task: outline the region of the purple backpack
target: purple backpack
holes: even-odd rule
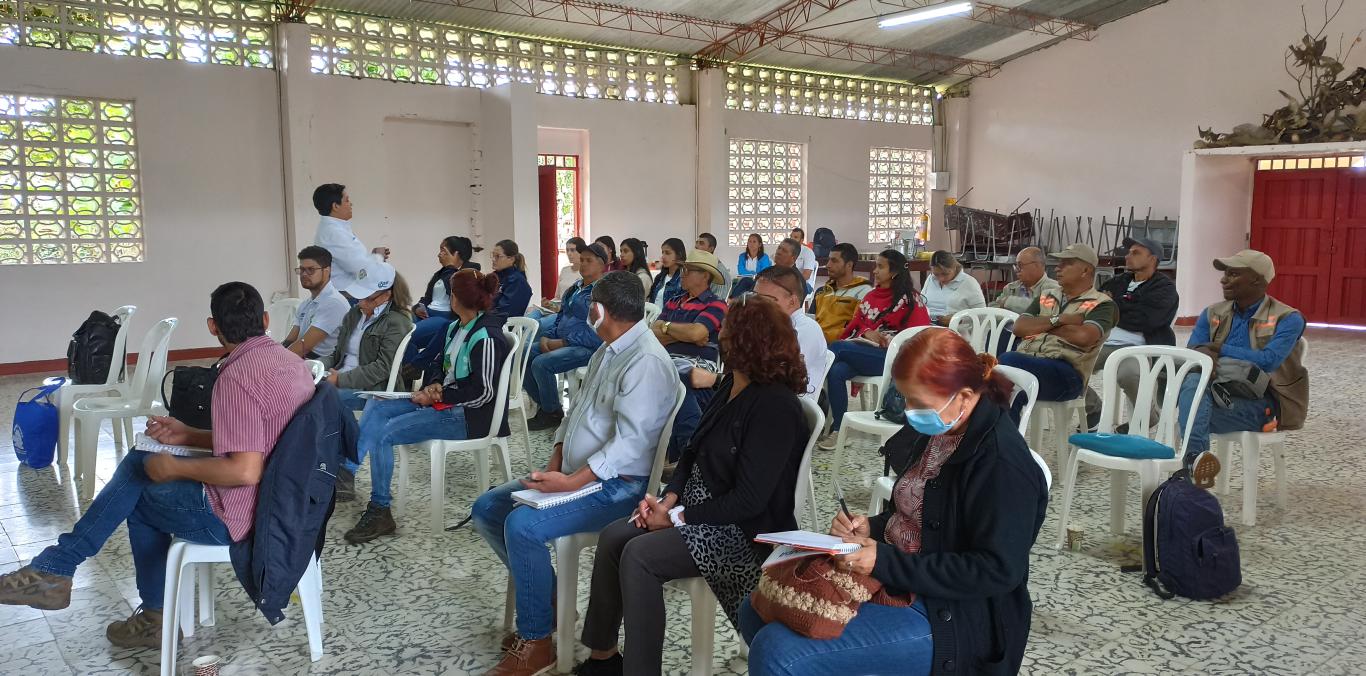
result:
[[[1169,599],[1176,595],[1198,600],[1219,598],[1235,590],[1241,583],[1239,549],[1233,529],[1226,526],[1219,502],[1210,492],[1191,483],[1186,470],[1176,473],[1153,492],[1145,506],[1143,518],[1144,581],[1160,598]]]

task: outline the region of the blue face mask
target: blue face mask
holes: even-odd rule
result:
[[[917,431],[928,436],[934,436],[946,433],[958,423],[962,416],[962,412],[951,422],[944,422],[939,414],[950,405],[959,395],[955,394],[940,410],[926,409],[910,409],[905,411],[907,422]]]

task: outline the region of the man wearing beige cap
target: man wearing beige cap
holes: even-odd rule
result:
[[[1211,487],[1220,465],[1209,451],[1211,434],[1247,431],[1293,430],[1303,427],[1308,405],[1308,375],[1302,364],[1302,347],[1299,342],[1306,324],[1300,312],[1265,293],[1275,274],[1274,263],[1268,255],[1251,249],[1212,262],[1215,268],[1223,273],[1220,282],[1225,300],[1202,311],[1187,345],[1215,359],[1215,375],[1197,408],[1185,454],[1186,464],[1192,467],[1192,479],[1198,486]],[[1227,382],[1234,367],[1249,363],[1269,376],[1269,384],[1259,397],[1242,387],[1219,387]],[[1198,377],[1191,375],[1184,381],[1179,397],[1179,419],[1183,429],[1191,413]],[[1238,379],[1256,380],[1242,375]]]
[[[695,367],[713,373],[720,373],[718,341],[720,327],[727,309],[726,302],[711,291],[711,284],[722,282],[718,259],[711,252],[695,249],[688,253],[681,275],[681,293],[667,301],[652,329],[659,341],[673,358],[683,384],[687,387],[685,400],[676,418],[668,457],[671,462],[676,459],[696,428],[701,416],[710,399],[711,388],[694,387],[692,372]]]
[[[999,363],[1023,369],[1035,375],[1039,382],[1039,401],[1070,401],[1081,396],[1106,337],[1115,325],[1118,313],[1113,299],[1093,288],[1098,260],[1095,250],[1078,242],[1053,255],[1058,261],[1057,278],[1062,294],[1044,293],[1014,322],[1013,333],[1022,339],[1014,351],[1003,354]]]

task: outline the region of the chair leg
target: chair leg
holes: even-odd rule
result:
[[[1284,443],[1277,443],[1270,446],[1273,457],[1277,496],[1277,505],[1282,510],[1286,509],[1287,503],[1287,482],[1285,456],[1286,447]]]
[[[119,418],[114,418],[110,420],[111,428],[111,432],[117,457],[122,457],[124,450],[123,419]],[[131,435],[128,440],[131,445]]]
[[[126,448],[130,450],[132,449],[135,436],[133,418],[124,418],[124,424],[125,438],[127,442]]]
[[[57,391],[58,421],[59,432],[58,437],[58,464],[64,468],[68,467],[70,444],[70,437],[72,430],[72,412],[71,408],[74,404],[74,395],[68,394],[68,388],[62,388]]]
[[[529,419],[526,408],[525,397],[519,410],[521,414],[524,442],[524,446],[526,457],[527,472],[537,471],[533,463],[532,450],[529,432]]]
[[[308,637],[311,661],[316,662],[323,657],[323,631],[322,579],[319,561],[313,557],[297,586]]]
[[[195,581],[200,569],[211,565],[206,563],[194,563],[186,564],[182,563],[179,588],[176,597],[178,623],[181,636],[186,637],[192,637],[195,632],[195,593],[196,589]]]
[[[514,630],[515,605],[515,589],[510,572],[509,573],[506,586],[503,626],[505,631],[510,632]]]
[[[433,535],[439,535],[444,527],[445,477],[445,465],[446,455],[439,446],[433,445],[430,458],[431,470],[431,531]]]
[[[182,566],[184,553],[184,544],[174,543],[168,551],[164,587],[164,612],[162,628],[160,676],[175,676],[177,646],[176,633],[179,622],[179,611],[180,605],[178,597],[181,585]]]
[[[847,440],[848,428],[843,425],[837,434],[834,463],[832,467],[832,492],[835,488],[835,484],[840,482],[843,466],[843,461]]]
[[[476,479],[477,483],[476,490],[481,492],[489,487],[490,483],[490,461],[491,449],[488,445],[473,454],[476,465]]]
[[[1152,494],[1162,482],[1162,478],[1157,466],[1155,463],[1144,463],[1139,470],[1141,494],[1140,512],[1145,509]]]
[[[691,595],[691,628],[692,632],[691,643],[692,659],[691,676],[711,676],[714,657],[714,643],[715,617],[717,600],[706,584],[696,586]]]
[[[1059,513],[1058,530],[1056,548],[1060,549],[1064,547],[1072,500],[1073,500],[1078,461],[1077,456],[1069,453],[1065,465],[1061,465],[1063,469],[1063,500],[1061,509]]]
[[[577,581],[580,549],[567,539],[556,542],[556,599],[557,669],[562,673],[568,673],[573,669],[574,640],[577,609]]]
[[[816,506],[816,500],[814,486],[814,479],[808,467],[807,488],[807,506],[810,518],[810,526],[811,530],[816,531],[820,528]]]
[[[1219,462],[1221,470],[1216,477],[1215,488],[1215,492],[1219,494],[1227,494],[1229,490],[1231,470],[1231,465],[1229,464],[1230,452],[1230,442],[1224,439],[1215,439],[1212,445],[1212,449]]]
[[[395,511],[400,514],[406,514],[406,494],[409,477],[408,454],[406,446],[402,445],[397,445],[394,449],[397,456],[398,471],[397,482],[397,489],[394,496],[394,503]]]
[[[1110,470],[1110,478],[1111,482],[1110,491],[1110,529],[1112,535],[1118,536],[1124,534],[1125,520],[1125,499],[1127,495],[1128,477],[1128,471]]]
[[[80,479],[80,494],[82,499],[87,501],[93,499],[94,485],[97,479],[97,459],[98,437],[100,426],[99,419],[84,420],[77,417],[76,424],[78,438],[77,451],[77,475]]]
[[[1243,455],[1243,511],[1242,520],[1245,526],[1254,526],[1256,519],[1258,488],[1258,478],[1261,446],[1260,440],[1251,434],[1245,434],[1242,439]]]
[[[212,564],[199,564],[197,574],[199,587],[198,600],[200,626],[214,626],[216,622],[215,607],[215,593],[214,572]]]
[[[509,445],[510,447],[510,437],[503,439],[495,439],[493,442],[494,447],[498,449],[499,453],[498,457],[506,481],[512,481],[510,454]]]

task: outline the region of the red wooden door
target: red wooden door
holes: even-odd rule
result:
[[[1328,321],[1336,323],[1366,325],[1366,169],[1338,169],[1339,174],[1332,242],[1332,262],[1328,300]]]
[[[1275,263],[1276,275],[1269,289],[1271,295],[1299,309],[1309,321],[1328,321],[1336,205],[1340,169],[1306,169],[1302,170],[1257,171],[1255,175],[1251,223],[1251,247],[1269,255]]]
[[[558,268],[560,244],[557,233],[557,217],[558,211],[555,175],[556,168],[552,166],[538,166],[539,221],[540,267],[542,288],[541,297],[546,298],[553,298],[558,282]]]

